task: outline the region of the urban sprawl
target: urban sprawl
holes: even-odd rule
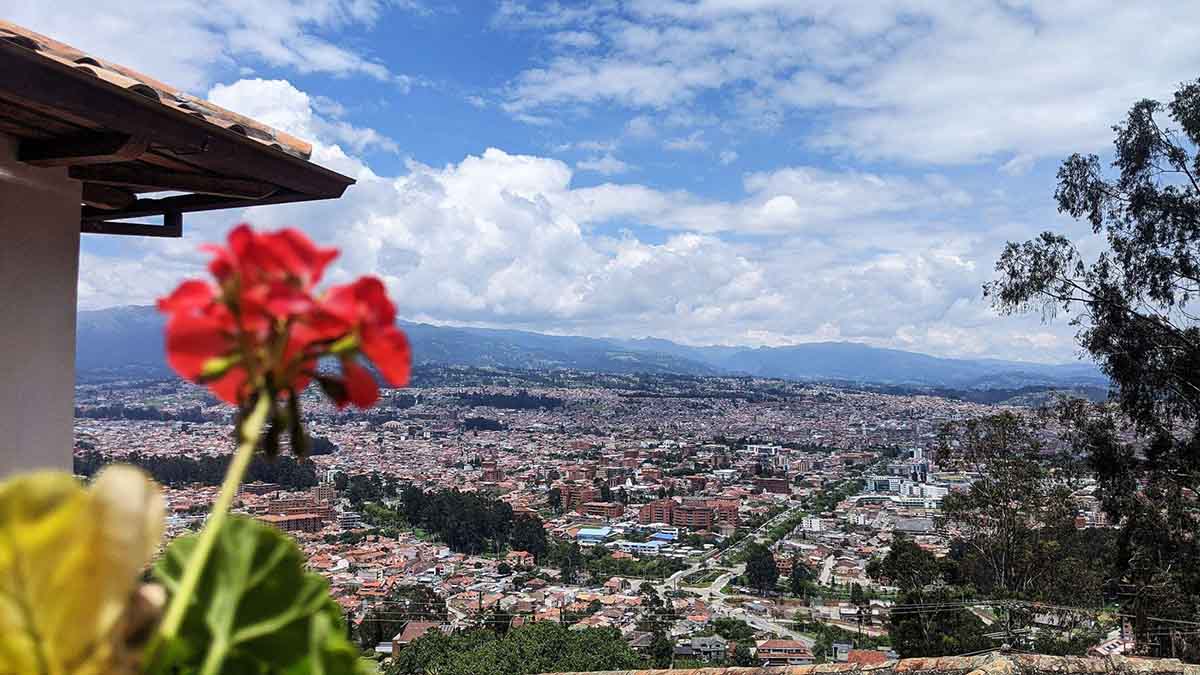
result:
[[[465,370],[438,373],[442,385],[390,391],[372,411],[337,410],[314,395],[305,403],[315,454],[300,463],[285,455],[244,484],[234,510],[283,529],[300,542],[311,570],[322,573],[363,647],[393,656],[429,631],[451,632],[501,621],[509,627],[544,621],[616,629],[636,651],[652,650],[656,631],[668,636],[673,661],[782,665],[830,661],[876,662],[891,657],[886,620],[896,592],[866,571],[901,536],[942,557],[950,541],[938,515],[945,496],[971,486],[975,472],[938,466],[944,426],[1008,409],[938,397],[734,378],[647,378],[577,374],[557,380],[527,381]],[[230,412],[198,387],[172,379],[80,384],[77,389],[76,469],[87,474],[106,461],[136,461],[166,485],[170,536],[200,529],[232,446]],[[747,552],[761,545],[770,551],[778,574],[778,592],[754,592]],[[1079,528],[1107,525],[1087,483],[1072,496]],[[1101,654],[1121,651],[1123,637],[1115,631],[1092,648]]]

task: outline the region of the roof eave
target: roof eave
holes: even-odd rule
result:
[[[154,152],[167,157],[177,156],[219,177],[260,180],[281,188],[265,198],[245,199],[198,193],[160,199],[137,199],[131,206],[117,210],[84,209],[84,223],[120,218],[138,217],[340,197],[355,180],[241,134],[96,77],[87,70],[55,60],[13,42],[0,40],[0,100],[104,134],[122,134],[147,140]]]

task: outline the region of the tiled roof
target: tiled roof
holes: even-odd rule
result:
[[[406,645],[416,640],[431,630],[438,628],[439,624],[435,622],[417,621],[409,621],[405,626],[402,632],[394,637],[392,641]]]
[[[308,160],[313,149],[310,143],[181,91],[158,80],[118,64],[106,61],[48,37],[12,23],[0,20],[0,40],[11,42],[35,51],[45,58],[76,68],[109,83],[159,102],[163,105],[203,119],[216,126],[233,131],[249,138],[297,157]]]
[[[763,642],[758,645],[758,649],[789,649],[806,646],[802,642],[795,640],[771,639]]]
[[[1185,664],[1176,659],[1153,659],[1120,657],[1069,657],[994,653],[965,657],[915,658],[867,665],[846,662],[815,665],[753,668],[738,667],[667,670],[637,670],[594,672],[589,675],[822,675],[828,673],[875,675],[1152,675],[1200,675],[1200,665]],[[554,675],[585,675],[582,673],[559,673]]]
[[[0,21],[0,132],[7,146],[12,138],[17,161],[37,167],[65,171],[67,177],[80,183],[80,230],[87,233],[182,237],[184,213],[338,198],[355,180],[308,160],[313,149],[307,142],[209,103],[142,74],[101,59],[14,24]],[[135,220],[161,215],[161,224]]]
[[[852,663],[863,664],[876,664],[888,661],[887,655],[883,652],[877,650],[855,649],[851,649],[847,656],[847,660]]]

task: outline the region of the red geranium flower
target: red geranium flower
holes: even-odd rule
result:
[[[342,378],[321,377],[339,407],[352,403],[366,409],[379,398],[374,377],[357,360],[359,353],[367,357],[394,387],[408,383],[411,353],[405,335],[394,325],[396,312],[380,280],[366,276],[353,283],[332,288],[321,301],[314,298],[313,289],[339,251],[314,245],[304,234],[292,229],[260,233],[243,224],[230,231],[225,246],[204,246],[213,256],[208,268],[219,284],[215,287],[201,280],[184,281],[172,294],[159,300],[159,310],[169,315],[166,331],[167,362],[184,378],[206,384],[221,399],[241,406],[258,390],[295,397],[314,377],[318,358],[335,355],[341,362]]]
[[[326,266],[339,255],[338,249],[317,247],[301,232],[288,228],[273,232],[256,232],[245,224],[239,224],[228,234],[226,247],[206,244],[203,248],[214,253],[214,259],[210,262],[209,270],[221,283],[237,274],[252,283],[269,282],[279,280],[296,280],[305,290],[309,290],[320,281]]]
[[[335,401],[340,407],[350,403],[366,409],[378,399],[378,388],[372,375],[355,360],[355,353],[360,352],[368,358],[388,383],[394,386],[406,386],[409,380],[411,368],[411,351],[406,335],[395,326],[396,309],[387,297],[385,287],[379,279],[367,276],[350,284],[333,287],[319,303],[309,322],[299,329],[310,342],[349,338],[348,346],[339,354],[345,386],[336,389]]]

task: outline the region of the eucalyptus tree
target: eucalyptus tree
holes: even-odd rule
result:
[[[1100,483],[1103,509],[1120,525],[1119,586],[1144,650],[1200,658],[1200,645],[1166,629],[1171,624],[1161,619],[1200,620],[1200,514],[1196,496],[1200,488],[1200,329],[1195,304],[1200,288],[1200,80],[1182,84],[1167,104],[1147,99],[1134,104],[1125,120],[1116,126],[1113,159],[1109,168],[1095,155],[1071,155],[1060,167],[1055,195],[1060,212],[1087,222],[1104,244],[1099,254],[1088,256],[1078,243],[1060,233],[1046,232],[1028,242],[1008,244],[996,265],[997,278],[983,288],[997,309],[1009,313],[1040,310],[1046,318],[1065,312],[1077,328],[1077,341],[1113,381],[1113,406],[1093,407],[1078,403],[1064,407],[1063,418],[1070,424],[1077,449],[1086,453]]]

